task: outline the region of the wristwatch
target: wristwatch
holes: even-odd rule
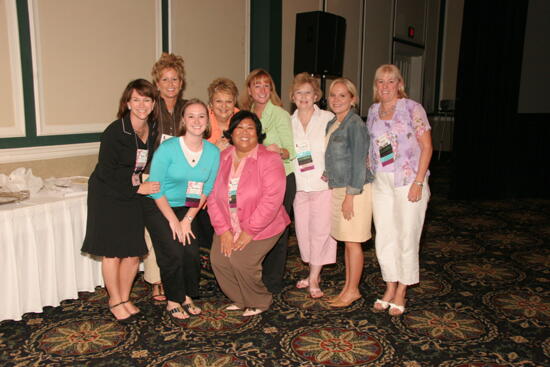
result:
[[[195,218],[192,216],[186,216],[186,218],[190,221],[188,222],[193,222],[191,221]]]

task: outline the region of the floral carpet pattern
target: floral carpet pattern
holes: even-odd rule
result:
[[[242,317],[241,312],[224,310],[231,302],[220,292],[208,264],[207,253],[203,253],[203,276],[201,282],[201,299],[197,300],[203,311],[200,315],[176,322],[164,312],[165,304],[151,301],[150,288],[139,275],[131,297],[141,309],[141,317],[126,326],[114,322],[106,306],[106,290],[98,287],[94,293],[81,293],[78,300],[65,300],[60,307],[46,307],[43,313],[28,313],[19,321],[0,321],[0,366],[160,366],[164,367],[289,366],[515,367],[550,367],[550,200],[451,201],[446,198],[448,175],[435,169],[431,179],[432,194],[421,244],[421,283],[409,289],[406,314],[393,318],[385,312],[375,312],[371,305],[384,291],[372,240],[364,245],[365,265],[361,290],[363,297],[345,309],[332,309],[325,300],[337,293],[344,281],[343,251],[339,246],[338,263],[325,268],[322,275],[324,298],[312,299],[306,290],[293,285],[307,273],[307,266],[301,262],[295,237],[291,237],[284,290],[276,295],[271,309],[257,316]]]

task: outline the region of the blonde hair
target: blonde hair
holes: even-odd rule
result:
[[[332,81],[329,87],[329,96],[332,89],[335,85],[339,83],[344,85],[350,94],[353,99],[355,99],[354,103],[352,103],[352,108],[354,107],[357,102],[358,98],[357,93],[357,89],[353,82],[349,79],[344,77],[340,78],[338,78]]]
[[[320,88],[318,79],[306,72],[298,73],[294,78],[293,83],[291,87],[289,95],[292,101],[294,93],[297,89],[305,84],[310,84],[312,88],[315,95],[315,102],[319,101],[323,94]]]
[[[378,104],[379,100],[378,95],[378,90],[376,81],[381,78],[381,74],[391,74],[399,83],[397,94],[398,94],[398,98],[406,98],[408,97],[405,91],[404,87],[405,83],[402,75],[399,68],[392,64],[383,64],[376,69],[374,78],[373,83],[373,101]]]
[[[256,80],[264,78],[268,80],[271,86],[270,100],[274,105],[282,107],[282,102],[276,91],[274,82],[270,74],[266,70],[262,69],[256,69],[251,71],[246,79],[244,88],[241,92],[241,95],[239,99],[239,104],[242,109],[246,110],[250,110],[254,102],[252,98],[248,93],[248,89]]]
[[[155,63],[152,68],[151,75],[152,75],[153,83],[156,86],[160,79],[164,70],[171,68],[175,70],[179,77],[182,82],[182,87],[180,93],[183,91],[185,84],[185,76],[184,61],[182,57],[171,53],[164,52],[161,56]]]
[[[239,94],[238,89],[234,82],[227,78],[221,77],[216,79],[209,85],[208,90],[209,102],[211,105],[214,94],[218,92],[221,92],[229,94],[233,96],[235,102],[236,104]]]

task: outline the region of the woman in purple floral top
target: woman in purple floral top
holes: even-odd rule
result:
[[[373,189],[373,216],[377,234],[375,244],[377,257],[381,268],[382,276],[387,288],[382,298],[375,301],[373,309],[381,311],[389,308],[389,314],[393,316],[401,315],[405,310],[406,294],[407,286],[419,283],[419,261],[418,257],[419,243],[430,192],[427,181],[429,173],[428,168],[432,153],[431,129],[424,109],[420,104],[407,98],[404,88],[403,76],[395,65],[382,65],[376,71],[373,85],[375,102],[369,109],[367,124],[371,140],[368,165],[375,174]]]

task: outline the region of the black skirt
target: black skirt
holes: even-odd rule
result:
[[[112,195],[102,182],[92,175],[89,182],[88,197],[87,201],[88,209],[87,225],[85,238],[81,251],[97,256],[114,257],[122,258],[127,257],[144,256],[148,252],[144,237],[144,223],[142,206],[140,202],[143,198],[138,194],[131,198],[124,198]]]

